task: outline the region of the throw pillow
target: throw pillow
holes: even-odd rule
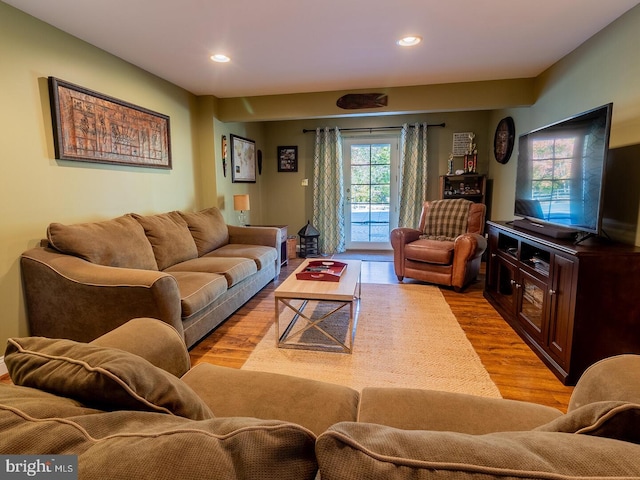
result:
[[[201,211],[188,213],[180,212],[180,214],[186,222],[196,244],[198,251],[198,256],[202,256],[228,243],[229,241],[229,235],[227,226],[219,209],[213,207]]]
[[[318,437],[315,446],[322,480],[335,480],[347,478],[375,480],[434,479],[452,478],[473,480],[482,479],[562,479],[593,478],[603,479],[637,478],[640,473],[640,445],[592,436],[540,431],[504,432],[481,435],[473,435],[451,432],[404,430],[368,423],[343,422],[334,425]]]
[[[451,241],[467,231],[469,206],[472,202],[465,199],[448,199],[429,202],[429,207],[426,213],[423,234],[421,238],[425,239],[440,240],[447,240]]]
[[[541,431],[571,433],[605,437],[640,444],[640,404],[616,401],[602,401],[592,403],[579,408],[537,428]]]
[[[143,229],[138,222],[129,215],[125,215],[111,220],[97,222],[68,225],[57,223],[50,224],[47,230],[48,241],[51,246],[61,252],[79,257],[92,263],[106,266],[153,270],[158,270],[151,245],[147,239]]]
[[[176,415],[198,420],[212,418],[213,414],[204,402],[186,385],[168,372],[156,367],[146,360],[131,353],[118,349],[101,347],[72,341],[38,337],[10,338],[4,356],[13,384],[35,388],[80,401],[85,405],[106,410],[142,410]]]
[[[78,467],[77,478],[96,480],[128,479],[143,480],[183,479],[188,480],[206,479],[225,480],[235,479],[252,480],[312,480],[316,477],[317,465],[314,452],[315,436],[300,425],[274,420],[261,420],[254,418],[217,418],[199,421],[147,412],[124,411],[68,416],[34,418],[20,407],[6,407],[0,402],[0,423],[2,430],[0,437],[0,453],[22,453],[28,452],[54,454],[78,454]],[[28,478],[20,474],[8,476],[15,478]],[[54,477],[44,474],[41,478]]]
[[[134,214],[131,215],[141,224],[148,239],[151,244],[159,270],[163,270],[170,266],[174,265],[183,261],[195,258],[198,256],[196,245],[186,223],[177,211],[162,214],[145,216]]]

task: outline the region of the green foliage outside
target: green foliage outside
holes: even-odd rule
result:
[[[365,204],[388,204],[390,201],[390,182],[391,178],[390,151],[390,145],[386,144],[374,145],[356,145],[352,146],[351,155],[351,183],[352,187],[351,198],[352,204],[364,203]]]

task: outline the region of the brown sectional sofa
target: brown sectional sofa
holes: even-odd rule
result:
[[[283,375],[232,369],[201,363],[190,369],[188,353],[180,335],[171,326],[153,319],[139,317],[87,344],[70,341],[33,337],[10,339],[4,357],[15,385],[0,384],[0,451],[4,454],[78,454],[79,479],[123,478],[150,479],[313,479],[319,469],[322,480],[457,479],[640,479],[640,355],[625,355],[604,360],[589,368],[576,385],[567,413],[536,404],[432,391],[395,388],[365,388],[361,393],[346,387]]]
[[[32,335],[88,342],[136,317],[154,317],[172,325],[183,337],[188,348],[192,346],[211,331],[279,274],[280,268],[280,229],[267,227],[239,227],[227,225],[217,207],[196,212],[171,212],[155,215],[128,214],[111,220],[71,225],[52,223],[47,229],[47,237],[42,246],[27,250],[20,258],[29,328]]]

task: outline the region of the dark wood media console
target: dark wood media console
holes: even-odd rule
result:
[[[587,367],[603,358],[624,353],[640,353],[640,248],[612,242],[599,238],[591,238],[576,246],[572,241],[551,238],[516,228],[506,222],[489,221],[487,225],[488,235],[487,279],[483,295],[549,367],[564,384],[574,384]]]

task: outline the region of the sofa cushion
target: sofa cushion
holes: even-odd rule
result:
[[[51,393],[28,387],[5,384],[0,384],[0,404],[10,408],[18,408],[31,417],[36,418],[42,418],[76,416],[100,413],[102,410],[91,408],[74,399],[55,395]]]
[[[444,265],[449,265],[453,262],[454,248],[454,241],[443,241],[427,239],[420,239],[413,242],[406,244],[404,248],[405,259]]]
[[[207,256],[178,263],[168,268],[165,271],[172,274],[179,272],[195,272],[214,273],[222,275],[226,278],[227,284],[229,288],[239,283],[257,272],[257,267],[255,261],[245,258],[236,258],[214,257]]]
[[[47,237],[50,245],[54,248],[63,253],[79,257],[92,263],[106,266],[153,270],[158,270],[151,245],[147,239],[144,231],[140,224],[128,214],[114,219],[105,221],[67,225],[52,222],[47,229]]]
[[[5,361],[12,380],[15,384],[39,389],[78,400],[86,405],[106,410],[117,410],[121,409],[154,411],[197,419],[213,418],[213,414],[203,401],[187,386],[173,375],[152,365],[147,360],[125,351],[66,340],[51,339],[42,337],[9,338],[5,355]]]
[[[240,244],[228,244],[217,249],[206,255],[208,257],[236,257],[249,258],[255,261],[259,270],[273,263],[277,260],[278,254],[277,250],[273,247],[256,245]]]
[[[343,421],[356,421],[358,412],[360,395],[358,391],[346,386],[289,375],[259,371],[243,370],[200,362],[181,378],[221,417],[243,416],[292,422],[301,425],[318,434],[323,433],[330,425]]]
[[[222,275],[213,273],[197,272],[189,272],[173,271],[171,273],[177,281],[181,299],[182,318],[185,318],[190,316],[209,305],[220,296],[227,291],[227,279]]]
[[[177,211],[162,214],[145,216],[133,214],[133,217],[141,224],[148,239],[151,244],[156,261],[159,269],[163,270],[170,266],[185,260],[196,258],[198,254],[194,240],[185,221]]]
[[[227,244],[229,240],[228,228],[222,215],[218,208],[213,207],[197,212],[180,212],[180,214],[186,222],[197,247],[199,257],[215,249]]]
[[[601,479],[612,478],[637,478],[640,474],[640,445],[585,435],[535,431],[494,433],[482,435],[416,430],[406,430],[366,423],[343,422],[335,425],[319,436],[316,443],[316,453],[323,480],[333,480],[349,478],[365,478],[369,480],[418,479],[437,479],[450,478],[474,480],[481,479],[551,479],[588,477]]]
[[[38,419],[30,416],[20,408],[8,407],[0,404],[0,451],[4,454],[78,454],[78,478],[95,480],[132,479],[140,480],[185,479],[308,480],[315,478],[317,466],[314,454],[314,436],[308,430],[294,424],[277,421],[246,418],[218,418],[199,421],[148,412],[130,411],[105,412],[92,415]]]
[[[554,408],[533,403],[499,398],[480,397],[473,395],[427,389],[419,389],[396,387],[366,387],[362,389],[358,412],[358,422],[374,423],[407,430],[452,431],[471,434],[484,434],[497,432],[529,430],[548,423],[562,415],[561,411]]]
[[[615,401],[604,401],[594,403],[581,407],[537,428],[537,430],[543,431],[572,433],[605,437],[640,444],[640,404]]]

